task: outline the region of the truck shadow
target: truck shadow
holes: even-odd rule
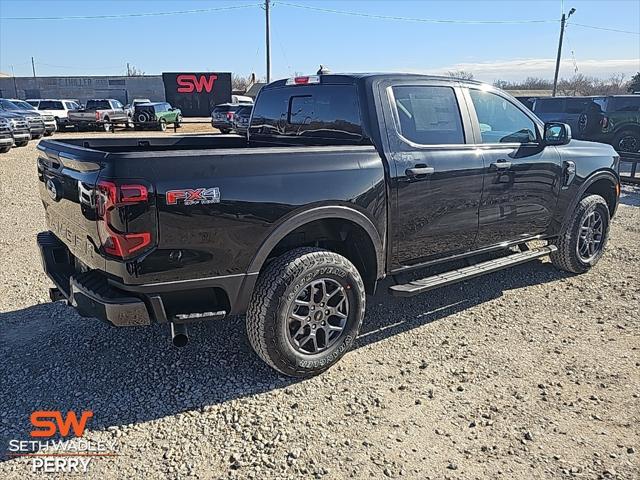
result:
[[[234,318],[214,324],[193,325],[190,329],[191,343],[181,351],[170,346],[169,332],[166,325],[121,329],[111,328],[93,319],[81,318],[70,308],[60,303],[48,303],[0,314],[0,356],[3,360],[0,395],[0,461],[6,460],[5,451],[10,439],[30,440],[31,425],[28,416],[35,410],[92,410],[95,414],[89,425],[90,430],[103,430],[113,426],[139,423],[283,388],[297,381],[280,376],[261,362],[252,352],[245,335],[243,318]],[[499,297],[506,290],[559,280],[567,276],[547,264],[537,261],[494,274],[482,282],[474,281],[450,286],[416,298],[396,299],[385,294],[390,282],[383,281],[376,296],[368,297],[368,311],[361,334],[356,342],[356,349],[413,329]]]

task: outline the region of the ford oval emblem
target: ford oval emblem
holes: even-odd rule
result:
[[[57,188],[54,181],[52,179],[48,179],[46,183],[46,188],[49,195],[54,201],[58,201],[58,193]]]

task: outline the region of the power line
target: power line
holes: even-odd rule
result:
[[[48,17],[4,17],[3,20],[75,20],[98,19],[116,19],[142,17],[164,16],[203,13],[207,13],[221,11],[238,9],[261,6],[262,4],[253,3],[255,4],[248,4],[200,9],[187,10],[164,12],[134,13],[127,14],[105,15],[70,16]]]
[[[405,21],[429,23],[456,24],[522,24],[545,23],[557,23],[558,20],[547,19],[529,20],[470,20],[448,19],[439,19],[421,18],[381,15],[361,12],[338,10],[323,8],[286,2],[277,0],[274,4],[285,6],[321,12],[378,19],[385,20]]]
[[[589,25],[581,24],[573,22],[572,21],[571,25],[577,26],[585,28],[589,28],[599,30],[609,31],[613,32],[629,34],[636,35],[640,35],[640,32],[630,31],[618,29],[609,28]]]
[[[328,13],[353,16],[384,20],[406,21],[413,22],[450,24],[468,24],[472,25],[477,24],[529,24],[552,23],[558,23],[559,20],[550,19],[520,20],[476,20],[442,19],[420,18],[372,14],[361,12],[338,10],[292,3],[276,0],[276,5],[281,5],[296,8]],[[582,27],[627,34],[640,35],[640,32],[631,31],[576,23],[571,24]]]

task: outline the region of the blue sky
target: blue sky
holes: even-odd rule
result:
[[[456,69],[471,70],[477,78],[488,81],[499,79],[515,80],[530,76],[552,77],[560,23],[482,24],[414,22],[321,12],[301,6],[384,16],[455,20],[558,20],[562,9],[576,8],[566,33],[561,76],[571,76],[577,67],[579,73],[604,77],[620,72],[629,76],[640,69],[640,36],[571,25],[571,22],[635,32],[640,31],[640,0],[460,1],[388,1],[272,0],[272,78],[288,77],[297,72],[313,73],[321,63],[336,71],[406,71],[440,73]],[[62,0],[51,1],[0,0],[0,71],[10,74],[12,65],[16,75],[31,75],[31,55],[35,58],[37,75],[124,74],[127,61],[149,74],[158,74],[164,71],[229,71],[240,74],[256,73],[264,77],[264,12],[257,5],[261,0],[192,1]],[[253,4],[249,7],[193,14],[107,19],[13,20],[8,17],[115,15],[229,7]]]

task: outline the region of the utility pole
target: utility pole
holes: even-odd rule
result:
[[[561,27],[560,32],[558,49],[555,70],[552,95],[554,97],[556,96],[558,77],[560,64],[563,39],[566,21],[576,10],[575,8],[571,8],[568,15],[562,14],[561,21]]]
[[[13,65],[11,65],[11,70],[13,79],[15,94],[15,98],[18,98],[18,95],[17,84],[14,69]]]
[[[33,76],[34,80],[36,78],[36,74],[35,67],[34,57],[32,55],[31,60],[32,66]]]
[[[271,79],[271,61],[270,38],[270,0],[265,0],[265,4],[264,6],[266,17],[266,78],[268,84]]]

